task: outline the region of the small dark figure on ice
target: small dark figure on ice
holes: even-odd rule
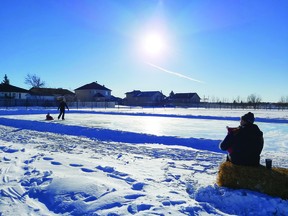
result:
[[[50,114],[49,112],[46,116],[46,120],[53,120],[53,118]]]
[[[58,121],[61,117],[62,115],[62,120],[65,120],[64,115],[65,117],[65,109],[66,107],[69,112],[69,109],[65,101],[63,100],[62,99],[58,107],[58,110],[60,110],[60,112],[58,116]]]

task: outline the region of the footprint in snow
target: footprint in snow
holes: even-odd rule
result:
[[[43,160],[48,160],[46,161],[54,160],[54,158],[48,157],[43,157]]]
[[[19,149],[14,149],[4,146],[0,146],[0,150],[1,150],[6,153],[14,153],[19,151]]]
[[[153,207],[153,205],[147,204],[141,204],[137,205],[135,204],[131,204],[133,205],[129,205],[127,209],[129,213],[134,214],[135,214],[142,211],[149,210]]]
[[[107,175],[110,177],[126,181],[127,183],[131,183],[136,181],[136,180],[131,178],[131,177],[128,176],[128,174],[120,172],[114,169],[116,168],[108,166],[103,167],[99,165],[99,166],[96,167],[97,169],[102,171],[108,173]]]
[[[100,166],[95,167],[98,169],[104,172],[114,174],[112,175],[117,175],[122,177],[127,176],[129,175],[126,173],[121,172],[117,171],[112,167],[107,166],[103,167],[99,165]]]
[[[108,176],[116,179],[122,180],[128,183],[128,184],[131,183],[135,182],[136,180],[130,177],[123,178],[123,177],[116,175],[115,176],[112,172],[111,174],[108,174]]]
[[[62,165],[62,163],[54,161],[51,161],[51,164],[54,165]]]
[[[80,169],[84,172],[90,173],[91,172],[96,172],[94,170],[87,168],[82,168]]]
[[[5,156],[3,158],[4,161],[11,161],[11,159]]]
[[[133,190],[142,190],[143,188],[146,184],[141,182],[140,182],[133,184],[132,187]]]
[[[176,200],[172,201],[174,200],[170,200],[168,201],[164,201],[162,202],[163,206],[169,206],[174,205],[172,206],[184,204],[187,202],[183,200]]]
[[[132,195],[128,195],[124,196],[124,198],[129,200],[134,199],[136,199],[140,197],[145,196],[144,194],[130,194]]]
[[[112,167],[108,166],[103,167],[99,165],[99,166],[96,167],[97,169],[107,173],[112,173],[116,170]]]
[[[32,158],[28,160],[25,160],[24,163],[28,165],[29,164],[33,163],[35,160],[36,159]]]
[[[97,197],[93,196],[89,196],[91,197],[87,197],[86,199],[82,200],[87,203],[90,202],[97,200]]]
[[[84,165],[80,164],[75,164],[71,163],[73,164],[69,164],[70,166],[75,167],[82,167]]]

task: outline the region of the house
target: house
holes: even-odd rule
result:
[[[0,84],[0,98],[3,99],[23,99],[25,100],[27,98],[29,91],[25,89],[21,88],[8,84]]]
[[[29,99],[32,99],[46,101],[55,101],[59,99],[60,98],[65,98],[66,101],[75,101],[75,93],[72,92],[66,89],[60,88],[38,88],[34,87],[29,90],[30,95]]]
[[[111,92],[113,91],[107,88],[103,85],[101,85],[96,82],[92,82],[92,83],[87,84],[76,89],[75,88],[75,93],[78,100],[78,101],[85,102],[96,102],[102,102],[109,101],[111,98]]]
[[[170,105],[177,106],[186,106],[188,107],[193,106],[200,103],[201,98],[199,97],[197,93],[178,93],[174,94],[173,91],[170,95],[168,100]]]
[[[124,100],[125,105],[132,106],[162,106],[166,97],[166,96],[161,93],[163,92],[157,91],[147,91],[133,90],[135,91],[125,93],[126,95],[125,99]]]

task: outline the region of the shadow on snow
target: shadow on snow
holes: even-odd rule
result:
[[[32,130],[42,132],[48,132],[76,136],[84,136],[93,139],[110,142],[119,142],[135,144],[154,144],[175,145],[189,147],[196,149],[223,153],[218,147],[220,140],[203,139],[189,138],[183,138],[172,136],[159,136],[148,134],[139,133],[123,131],[107,129],[99,128],[93,128],[78,126],[66,125],[60,124],[56,124],[52,122],[43,122],[27,120],[0,118],[0,124],[6,126],[15,127],[13,128]]]

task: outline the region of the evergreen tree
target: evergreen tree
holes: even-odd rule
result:
[[[8,84],[9,86],[10,82],[6,74],[5,74],[4,78],[1,84]]]
[[[171,98],[175,95],[173,91],[171,91],[169,95],[170,99]]]

